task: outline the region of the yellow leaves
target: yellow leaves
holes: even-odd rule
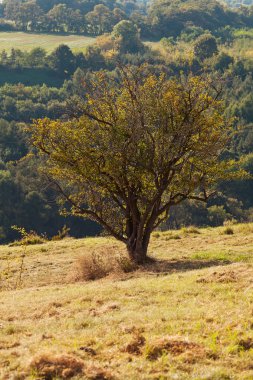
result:
[[[233,162],[220,163],[218,159],[220,153],[225,147],[230,131],[230,122],[223,117],[222,102],[216,100],[209,78],[192,77],[178,81],[173,79],[167,80],[164,74],[158,76],[148,73],[147,65],[136,70],[123,68],[118,81],[104,72],[95,73],[87,87],[83,115],[77,120],[65,121],[44,119],[36,121],[32,130],[33,142],[45,158],[46,164],[44,168],[55,180],[60,182],[70,191],[71,201],[79,205],[87,204],[93,209],[101,213],[102,208],[117,221],[117,215],[122,218],[120,206],[122,203],[126,208],[126,200],[131,192],[140,210],[145,209],[162,185],[163,200],[177,193],[189,195],[199,187],[205,177],[207,183],[212,184],[218,180],[245,176],[246,172]]]

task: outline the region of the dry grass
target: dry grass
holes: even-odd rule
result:
[[[0,303],[0,379],[32,379],[47,378],[42,373],[50,369],[49,378],[64,378],[74,372],[73,379],[131,379],[234,380],[252,380],[253,373],[253,224],[245,225],[233,225],[234,235],[224,235],[224,227],[213,229],[201,229],[197,232],[169,231],[152,238],[149,254],[158,261],[130,273],[121,273],[95,281],[69,283],[68,276],[76,260],[93,252],[106,252],[116,256],[125,251],[122,245],[109,238],[100,238],[76,240],[68,239],[57,242],[47,242],[38,246],[28,246],[25,261],[25,274],[21,289],[9,290],[5,288],[5,280],[1,282]],[[9,265],[9,283],[14,282],[22,247],[0,246],[0,272]],[[72,365],[61,358],[71,358]],[[82,372],[76,371],[75,367],[82,368]],[[173,235],[181,238],[173,240]]]
[[[128,273],[133,271],[136,269],[134,265],[123,250],[119,247],[119,252],[115,254],[115,249],[108,247],[102,247],[91,251],[82,256],[78,257],[72,268],[72,270],[68,277],[70,282],[95,280],[103,278],[109,275],[109,274],[120,275],[124,273]]]
[[[187,354],[187,356],[193,358],[198,359],[206,357],[206,353],[205,349],[201,345],[185,340],[180,339],[180,337],[170,337],[166,337],[160,338],[150,344],[150,345],[146,350],[146,357],[150,360],[156,360],[163,355],[169,353],[174,356],[177,356],[183,354]]]
[[[49,354],[45,354],[38,357],[34,357],[30,365],[30,368],[34,375],[50,380],[56,377],[60,377],[64,379],[70,378],[83,373],[83,369],[84,365],[83,361],[77,359],[69,355],[53,356]]]

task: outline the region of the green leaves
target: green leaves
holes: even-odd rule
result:
[[[175,205],[188,198],[207,200],[209,189],[219,180],[244,176],[246,172],[238,169],[235,162],[219,162],[219,156],[226,145],[230,134],[230,121],[223,118],[223,104],[218,100],[219,91],[209,78],[190,77],[181,81],[168,80],[162,75],[158,77],[148,73],[145,66],[138,69],[120,68],[117,83],[104,72],[94,74],[90,83],[86,87],[86,101],[83,105],[83,115],[78,119],[67,121],[38,120],[33,126],[33,143],[39,150],[46,160],[45,172],[57,182],[63,198],[72,204],[72,212],[97,221],[116,237],[125,242],[133,238],[132,233],[142,239],[167,216],[171,206]]]

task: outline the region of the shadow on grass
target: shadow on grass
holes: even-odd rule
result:
[[[184,272],[201,269],[213,267],[218,266],[223,266],[231,264],[232,262],[228,260],[202,260],[182,259],[177,260],[150,260],[150,262],[146,263],[142,268],[144,272],[149,272],[150,274],[165,275],[178,272]]]

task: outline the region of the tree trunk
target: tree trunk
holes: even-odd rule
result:
[[[149,236],[145,235],[144,238],[139,241],[136,239],[135,239],[133,244],[130,243],[130,241],[127,245],[127,249],[129,256],[134,263],[142,265],[148,261],[147,251],[148,253],[148,247],[150,236],[150,234],[147,235]]]
[[[147,250],[146,250],[141,247],[133,249],[135,248],[133,248],[127,247],[128,253],[130,258],[134,263],[143,265],[147,260]]]

